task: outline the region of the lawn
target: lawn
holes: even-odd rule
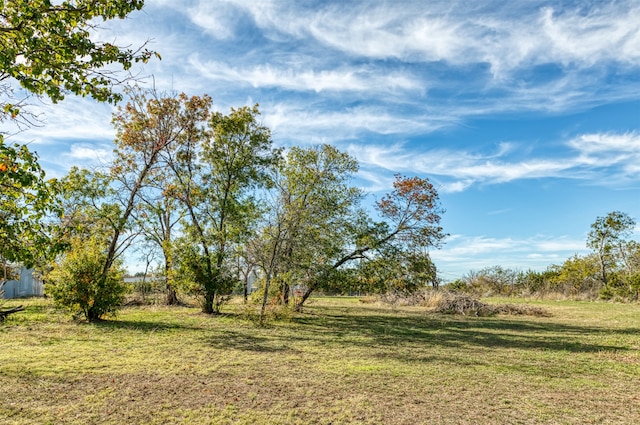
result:
[[[0,327],[0,424],[415,424],[640,424],[640,305],[559,301],[535,303],[552,314],[548,317],[503,316],[479,317],[439,315],[422,308],[364,304],[353,298],[317,298],[301,314],[260,329],[229,306],[223,316],[207,317],[196,308],[151,306],[124,308],[115,319],[93,324],[76,323],[45,300],[21,300],[28,310],[12,315]]]

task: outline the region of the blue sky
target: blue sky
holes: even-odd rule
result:
[[[357,180],[375,199],[389,189],[395,173],[428,177],[438,188],[444,209],[443,227],[451,235],[442,249],[432,253],[444,279],[452,280],[471,270],[496,265],[538,271],[578,253],[586,253],[585,238],[594,219],[619,209],[640,222],[640,0],[514,1],[281,1],[147,0],[145,8],[122,21],[103,23],[97,35],[103,40],[136,47],[146,40],[163,57],[135,70],[142,84],[150,85],[152,75],[157,89],[212,95],[217,110],[228,111],[230,107],[259,102],[264,123],[272,129],[275,144],[283,146],[330,143],[356,156],[362,167]],[[71,165],[88,166],[109,157],[114,133],[110,123],[112,107],[71,96],[59,105],[34,104],[46,122],[12,137],[11,141],[30,142],[50,176],[62,176]]]

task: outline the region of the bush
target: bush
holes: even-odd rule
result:
[[[608,301],[613,299],[615,295],[615,291],[609,286],[605,286],[600,289],[600,290],[598,294],[598,298],[602,300]]]
[[[94,321],[99,320],[108,314],[114,314],[123,303],[128,287],[123,280],[123,271],[120,264],[114,264],[105,276],[102,272],[106,258],[106,254],[93,239],[88,242],[77,240],[72,243],[72,248],[53,269],[48,276],[48,285],[50,285],[50,291],[57,305],[71,311],[75,318],[82,317],[88,321]]]
[[[216,259],[214,253],[209,257],[199,251],[197,246],[186,240],[182,240],[176,249],[178,269],[178,275],[174,281],[179,286],[188,294],[193,295],[198,298],[203,312],[209,314],[218,314],[224,304],[230,300],[232,292],[238,281],[236,277],[228,273],[228,268],[224,265],[220,270],[216,266]]]
[[[617,274],[618,273],[611,274],[609,280],[609,284],[601,289],[598,295],[600,299],[620,302],[633,301],[637,301],[640,290],[640,272],[635,273]]]
[[[263,300],[264,292],[265,278],[260,278],[258,282],[255,290],[249,294],[248,299],[248,303],[256,305],[261,305]],[[274,299],[276,303],[282,298],[281,285],[276,281],[272,281],[269,286],[268,294],[268,298],[269,302],[273,302]]]
[[[446,289],[452,292],[466,292],[469,290],[467,282],[461,279],[458,279],[448,284]]]

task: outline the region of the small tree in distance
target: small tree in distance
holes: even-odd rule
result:
[[[630,235],[635,225],[635,221],[630,216],[625,213],[617,211],[613,211],[604,217],[597,217],[596,221],[592,224],[587,240],[587,246],[594,250],[599,260],[602,284],[606,288],[610,282],[610,275],[616,267],[617,263],[624,260],[624,256],[626,240]]]

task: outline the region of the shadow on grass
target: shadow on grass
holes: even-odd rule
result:
[[[291,339],[287,338],[270,336],[261,336],[251,333],[252,329],[247,329],[246,332],[241,332],[228,330],[205,337],[203,342],[215,348],[230,349],[268,353],[297,352],[291,346]]]
[[[193,332],[198,333],[204,342],[214,348],[243,350],[261,352],[275,352],[294,351],[290,348],[288,339],[277,336],[262,337],[256,334],[256,328],[250,327],[238,330],[200,327],[190,325],[177,321],[169,321],[127,320],[116,319],[96,321],[86,325],[92,325],[102,329],[111,330],[121,330],[145,333],[160,332],[176,332],[179,336],[179,332]],[[228,317],[234,315],[219,315],[209,317],[210,321],[222,317]]]
[[[146,321],[142,320],[127,320],[115,319],[113,320],[103,320],[91,322],[91,325],[104,329],[110,329],[114,330],[118,329],[144,332],[171,331],[201,331],[202,329],[198,327],[179,322]]]
[[[589,342],[588,340],[605,338],[613,334],[632,335],[640,334],[640,329],[636,328],[613,329],[567,325],[533,318],[529,320],[513,320],[504,316],[492,317],[464,317],[422,313],[408,314],[394,314],[388,311],[373,308],[361,309],[359,313],[356,306],[351,314],[342,309],[322,306],[322,315],[309,314],[296,318],[296,322],[307,327],[313,327],[315,332],[336,337],[336,342],[343,338],[351,343],[365,336],[370,338],[367,344],[375,344],[381,346],[395,346],[418,343],[451,348],[473,347],[565,351],[579,353],[589,353],[614,350],[628,351],[628,347]]]
[[[640,329],[627,327],[611,329],[605,327],[569,325],[546,318],[511,318],[507,316],[485,317],[469,317],[434,314],[421,310],[393,310],[368,306],[351,305],[347,306],[311,306],[306,308],[304,313],[295,317],[291,323],[280,323],[267,330],[249,326],[243,327],[238,326],[237,317],[229,317],[229,325],[212,327],[190,325],[177,319],[164,321],[142,320],[109,320],[95,323],[95,326],[105,329],[120,329],[144,332],[194,332],[207,345],[217,349],[228,349],[267,353],[296,353],[299,347],[316,344],[340,349],[353,347],[370,348],[382,355],[408,361],[425,361],[424,353],[412,352],[415,348],[430,347],[448,349],[471,350],[475,348],[553,351],[575,353],[595,353],[605,351],[630,351],[626,345],[607,344],[611,336],[635,335],[640,334]]]

